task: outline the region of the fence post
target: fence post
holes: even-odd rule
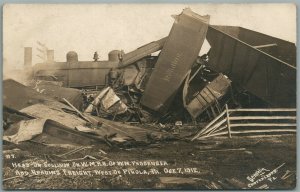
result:
[[[226,109],[226,116],[227,120],[228,134],[229,138],[233,137],[231,136],[231,132],[230,123],[229,116],[228,105],[227,104],[225,105]]]

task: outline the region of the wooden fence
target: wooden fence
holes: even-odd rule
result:
[[[263,108],[253,109],[228,109],[228,106],[226,104],[225,110],[221,113],[192,138],[192,140],[206,138],[216,136],[221,136],[227,135],[230,139],[233,135],[244,134],[267,134],[290,133],[296,133],[296,108],[269,108],[261,109]]]

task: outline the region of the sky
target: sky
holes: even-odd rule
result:
[[[177,15],[181,13],[183,9],[189,7],[195,12],[201,15],[210,15],[210,24],[217,25],[228,25],[239,26],[260,32],[292,42],[296,42],[296,4],[5,4],[3,14],[3,61],[4,71],[11,69],[19,69],[23,67],[24,63],[24,47],[32,47],[33,53],[33,64],[42,61],[37,55],[39,54],[37,41],[46,45],[48,49],[54,49],[55,61],[66,61],[66,53],[69,51],[77,51],[79,60],[84,61],[92,60],[94,51],[97,51],[101,60],[107,60],[107,54],[112,50],[122,50],[129,52],[143,45],[167,36],[170,31],[174,21],[171,15]],[[200,53],[206,52],[207,47],[206,42]]]

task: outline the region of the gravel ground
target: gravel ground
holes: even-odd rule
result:
[[[60,155],[82,147],[80,146],[47,146],[31,142],[24,142],[18,145],[4,143],[3,148],[3,189],[130,189],[247,189],[256,189],[260,188],[277,189],[293,189],[296,185],[296,135],[285,135],[273,137],[268,136],[256,138],[247,137],[221,138],[216,138],[193,142],[183,141],[162,142],[146,146],[123,149],[118,147],[110,147],[104,144],[95,145],[80,150],[72,154]]]

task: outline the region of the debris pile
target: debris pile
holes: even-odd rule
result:
[[[145,45],[129,53],[116,50],[109,52],[109,61],[99,61],[95,52],[94,61],[78,61],[78,54],[73,51],[67,53],[67,62],[40,63],[32,67],[32,76],[24,85],[11,79],[3,80],[3,139],[5,143],[12,146],[19,145],[27,141],[44,146],[76,146],[74,150],[45,158],[50,161],[68,162],[86,160],[96,160],[103,161],[108,159],[106,151],[100,150],[94,155],[71,156],[85,150],[95,150],[90,146],[101,143],[110,149],[124,149],[129,151],[137,147],[162,148],[160,144],[168,144],[169,141],[178,142],[182,141],[188,143],[197,139],[200,144],[199,157],[212,153],[234,152],[252,156],[252,152],[245,148],[215,149],[214,145],[205,146],[206,138],[232,137],[236,135],[262,135],[296,133],[296,121],[295,99],[296,89],[296,70],[294,57],[284,47],[294,50],[292,43],[238,27],[208,25],[210,16],[200,16],[187,8],[179,15],[174,17],[175,21],[169,35],[159,40]],[[189,187],[195,188],[218,189],[232,187],[245,188],[245,184],[234,178],[216,182],[193,177],[177,177],[159,177],[156,188]],[[109,185],[131,185],[130,181],[124,180],[119,176],[103,181]],[[199,52],[206,38],[211,47],[206,54],[199,56]],[[281,55],[276,58],[276,53],[264,48],[274,41],[275,48]],[[194,156],[189,145],[181,154]],[[159,50],[158,56],[150,55]],[[178,146],[171,149],[178,152]]]
[[[87,138],[85,140],[100,140],[107,143],[114,142],[118,143],[133,141],[143,143],[147,143],[164,138],[182,138],[177,136],[179,128],[190,125],[198,126],[203,122],[207,127],[201,126],[201,132],[182,135],[196,135],[191,139],[227,134],[225,128],[230,129],[228,120],[221,118],[225,113],[225,105],[233,108],[252,107],[251,102],[260,103],[268,107],[279,102],[286,107],[294,106],[294,101],[291,96],[295,93],[295,67],[285,62],[294,61],[290,55],[288,60],[280,60],[263,52],[262,45],[253,46],[241,44],[243,40],[250,43],[251,39],[243,39],[245,35],[260,38],[260,34],[246,29],[223,26],[209,26],[209,16],[200,16],[189,9],[185,9],[180,15],[174,17],[175,21],[168,37],[152,42],[129,53],[115,50],[109,53],[109,61],[104,64],[111,67],[103,69],[95,66],[100,61],[96,60],[86,64],[91,65],[90,72],[99,75],[85,75],[84,80],[77,74],[82,68],[76,52],[68,52],[66,65],[73,65],[74,74],[63,74],[66,70],[63,62],[57,62],[45,68],[45,64],[38,64],[33,67],[33,78],[24,85],[12,80],[4,80],[4,116],[5,140],[16,143],[36,138],[41,141],[38,135],[45,134],[52,135],[56,133],[65,132],[65,140],[83,142],[75,138]],[[273,62],[286,70],[280,72],[282,80],[280,86],[286,90],[281,92],[274,98],[273,94],[278,93],[278,89],[271,89],[271,84],[276,82],[265,75],[265,71],[254,66],[260,66],[261,60],[268,61],[268,69]],[[206,55],[198,56],[205,37],[212,47]],[[261,80],[268,82],[264,88],[268,94],[262,93],[262,87],[254,88],[252,79]],[[270,36],[276,45],[287,45],[288,43]],[[244,69],[244,62],[248,64],[251,73],[247,74]],[[254,54],[252,58],[243,56],[248,51]],[[151,53],[161,50],[159,56],[151,56]],[[235,45],[229,49],[224,50],[224,46]],[[238,35],[229,35],[238,29]],[[296,124],[286,123],[282,125],[294,126]],[[294,120],[294,116],[282,118]],[[248,120],[245,116],[239,120]],[[258,43],[264,44],[266,39]],[[268,124],[252,124],[258,126]],[[244,34],[241,40],[239,34]],[[244,99],[245,94],[249,100]],[[260,119],[267,119],[262,117],[256,117]],[[268,79],[263,80],[263,76]]]

